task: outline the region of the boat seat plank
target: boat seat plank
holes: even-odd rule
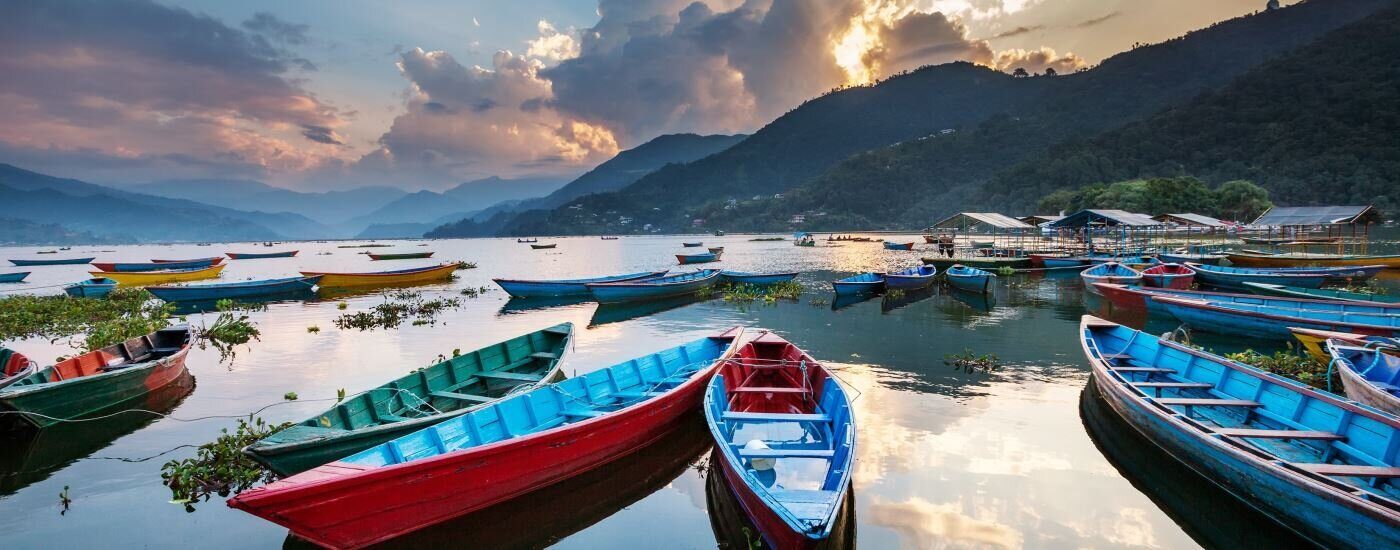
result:
[[[519,373],[502,371],[484,371],[476,374],[477,377],[526,382],[538,382],[542,380],[542,376],[534,374]]]
[[[1234,428],[1216,428],[1214,432],[1231,437],[1270,439],[1300,439],[1323,440],[1344,440],[1346,437],[1330,432],[1306,430],[1281,430]]]
[[[1155,398],[1154,401],[1164,405],[1187,406],[1208,406],[1231,407],[1259,407],[1263,405],[1258,402],[1249,400],[1227,399],[1193,398]]]
[[[418,418],[407,417],[385,413],[381,413],[377,415],[380,422],[401,422],[415,420]]]
[[[801,520],[808,521],[818,521],[825,520],[831,510],[837,503],[838,494],[834,491],[808,490],[771,490],[770,494],[786,509],[794,516]]]
[[[804,388],[790,387],[739,387],[728,390],[731,393],[783,393],[800,394],[811,393],[808,389]]]
[[[436,391],[429,394],[433,397],[454,400],[481,403],[487,403],[492,401],[496,398],[471,394],[467,394],[445,391]]]
[[[1130,359],[1134,356],[1130,354],[1119,353],[1114,354],[1104,354],[1100,357],[1105,360],[1111,360]]]
[[[835,451],[830,449],[748,449],[740,448],[736,450],[740,457],[747,458],[829,458],[835,456]]]
[[[646,391],[648,392],[628,391],[618,391],[611,393],[612,396],[624,399],[642,399],[664,395],[668,392]]]
[[[548,352],[538,352],[528,355],[531,359],[554,360],[559,358],[556,354]]]
[[[573,409],[571,408],[562,410],[561,413],[565,416],[579,418],[593,418],[607,414],[606,412],[589,409]]]
[[[1163,388],[1186,389],[1206,389],[1213,388],[1214,384],[1205,383],[1183,382],[1132,382],[1133,385],[1142,388]]]
[[[1174,369],[1151,367],[1113,367],[1113,371],[1121,373],[1149,373],[1170,374],[1178,372]]]
[[[1302,470],[1321,475],[1330,476],[1380,478],[1400,478],[1400,468],[1394,467],[1341,464],[1294,463],[1289,463],[1289,465]]]
[[[793,422],[809,421],[812,422],[831,422],[831,415],[823,414],[770,413],[743,412],[727,411],[722,414],[722,419],[727,420],[752,421]]]

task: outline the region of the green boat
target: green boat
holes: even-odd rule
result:
[[[282,476],[289,476],[322,465],[481,407],[515,392],[563,379],[560,365],[573,335],[572,323],[564,323],[481,348],[422,369],[378,387],[347,398],[328,410],[254,443],[243,450],[245,454]]]
[[[1027,257],[1007,257],[988,256],[984,257],[922,257],[923,264],[936,266],[941,271],[946,272],[948,268],[960,264],[964,266],[994,271],[1003,267],[1020,268],[1026,268],[1031,266],[1031,260]]]
[[[431,258],[435,252],[429,251],[427,252],[397,253],[381,254],[367,253],[372,260],[395,260]]]
[[[1313,299],[1336,300],[1352,302],[1370,303],[1400,304],[1400,296],[1374,294],[1328,289],[1317,289],[1253,282],[1242,282],[1245,287],[1254,294],[1294,298]]]
[[[153,391],[163,388],[179,379],[186,373],[185,360],[193,338],[189,326],[178,326],[161,330],[36,369],[0,389],[0,410],[22,413],[4,415],[12,419],[41,429],[69,419],[76,419],[125,404],[138,403]]]

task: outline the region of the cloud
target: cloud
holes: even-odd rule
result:
[[[87,1],[60,0],[51,2],[9,2],[0,5],[0,106],[0,146],[18,157],[36,160],[35,169],[51,169],[81,177],[148,178],[156,167],[178,170],[167,177],[257,172],[265,174],[309,169],[343,153],[333,130],[343,124],[337,110],[304,89],[286,74],[304,64],[260,35],[229,27],[214,19],[142,0]],[[58,164],[80,152],[92,159],[92,163]],[[98,172],[81,172],[88,165]]]
[[[1102,16],[1086,20],[1072,26],[1076,28],[1088,28],[1105,22],[1121,15],[1121,11],[1112,11]]]
[[[1072,53],[1058,54],[1054,49],[1047,47],[1042,47],[1036,50],[1012,49],[998,52],[994,60],[994,65],[998,70],[1009,71],[1018,68],[1023,68],[1030,73],[1042,73],[1048,68],[1053,68],[1056,72],[1061,74],[1073,72],[1088,65],[1087,61]]]
[[[542,19],[538,23],[537,27],[539,34],[538,38],[527,41],[528,47],[525,55],[547,60],[558,61],[574,58],[578,56],[580,52],[579,44],[570,34],[558,32],[547,20]]]
[[[264,12],[257,12],[248,20],[242,23],[243,28],[262,35],[272,40],[288,44],[296,45],[305,44],[307,40],[306,33],[309,29],[309,25],[289,23],[281,20],[270,13]]]
[[[1004,38],[1026,34],[1044,29],[1044,25],[1036,25],[1032,26],[1020,26],[995,34],[988,39],[993,39]]]

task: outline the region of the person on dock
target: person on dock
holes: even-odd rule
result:
[[[954,237],[950,234],[944,233],[939,235],[938,240],[937,247],[939,254],[943,255],[949,258],[954,257],[955,249]]]

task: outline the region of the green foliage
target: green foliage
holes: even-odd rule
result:
[[[979,355],[966,348],[962,354],[948,354],[944,356],[944,363],[956,369],[970,373],[982,372],[987,373],[1000,368],[999,358],[994,354],[987,354]]]
[[[1250,365],[1263,370],[1291,378],[1312,386],[1324,389],[1328,388],[1327,374],[1328,370],[1327,364],[1316,360],[1308,355],[1299,353],[1291,348],[1287,350],[1280,350],[1271,355],[1263,355],[1249,348],[1241,352],[1226,354],[1227,359]],[[1341,389],[1340,380],[1334,373],[1332,387]]]
[[[1196,177],[1184,176],[1169,178],[1152,178],[1117,182],[1110,184],[1093,184],[1072,190],[1060,190],[1048,195],[1037,204],[1037,212],[1072,212],[1088,208],[1117,209],[1154,215],[1169,213],[1197,213],[1233,220],[1251,220],[1271,206],[1266,190],[1248,181],[1238,180],[1225,183],[1213,190]]]
[[[296,401],[298,398],[298,394],[295,392],[288,392],[284,394],[283,399],[286,401]]]
[[[802,293],[802,286],[795,281],[785,281],[780,283],[769,285],[754,285],[746,284],[730,285],[726,284],[718,286],[716,290],[720,293],[725,302],[748,303],[759,301],[770,304],[782,299],[796,301]]]
[[[393,291],[385,294],[385,302],[375,306],[368,311],[344,314],[334,320],[334,325],[343,330],[353,328],[363,331],[378,328],[388,329],[397,327],[406,321],[418,326],[435,324],[437,315],[445,311],[461,307],[462,301],[458,298],[448,298],[424,299],[421,293],[409,291]]]
[[[243,448],[257,441],[292,425],[288,423],[273,426],[258,417],[251,420],[239,419],[234,433],[230,434],[226,428],[221,430],[221,435],[212,442],[199,446],[195,457],[167,462],[162,468],[161,477],[172,493],[172,502],[185,505],[187,511],[194,511],[194,504],[200,500],[207,501],[213,493],[222,496],[239,493],[255,485],[272,481],[277,476],[242,453]]]
[[[236,346],[245,345],[250,341],[259,339],[261,332],[250,318],[248,311],[267,307],[263,305],[248,307],[239,306],[230,300],[219,300],[215,307],[221,311],[213,324],[196,329],[196,336],[199,340],[199,346],[203,349],[208,345],[212,346],[219,352],[221,361],[231,361],[236,355]]]
[[[156,300],[142,288],[116,288],[105,298],[72,298],[65,296],[45,296],[17,295],[0,298],[0,340],[42,337],[52,341],[83,335],[83,340],[73,345],[87,351],[94,350],[166,327],[173,307]]]
[[[317,326],[316,325],[312,325],[307,327],[307,329],[306,329],[308,333],[319,333],[321,329]]]

